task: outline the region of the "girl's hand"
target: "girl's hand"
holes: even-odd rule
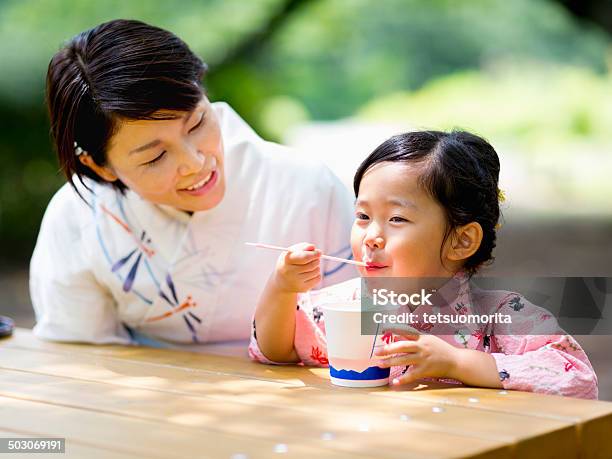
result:
[[[273,284],[276,289],[284,293],[291,293],[306,292],[315,286],[321,281],[320,262],[321,251],[315,248],[314,244],[304,243],[300,243],[289,247],[290,251],[281,254],[277,262],[276,269],[271,279]]]
[[[386,330],[401,336],[401,340],[384,346],[381,350],[377,351],[375,355],[383,359],[378,363],[380,367],[403,366],[410,366],[405,374],[393,380],[392,385],[409,383],[422,378],[454,378],[458,366],[461,349],[452,346],[436,336],[430,335],[401,335],[406,331],[398,330]]]

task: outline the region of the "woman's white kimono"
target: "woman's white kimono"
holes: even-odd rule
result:
[[[353,218],[352,198],[344,185],[322,164],[304,159],[288,148],[262,140],[226,103],[214,103],[213,107],[219,119],[225,148],[226,195],[218,207],[191,215],[173,208],[153,204],[128,191],[124,196],[109,186],[87,182],[94,193],[81,189],[88,206],[67,183],[53,197],[44,216],[30,268],[30,292],[37,319],[34,333],[39,337],[52,340],[100,343],[131,343],[135,335],[179,343],[195,343],[247,339],[257,299],[280,253],[245,246],[245,242],[255,241],[285,246],[300,242],[311,242],[328,254],[350,258],[349,234]],[[354,267],[325,261],[323,287],[358,275]]]

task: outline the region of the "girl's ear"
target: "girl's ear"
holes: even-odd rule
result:
[[[91,156],[85,153],[78,156],[78,158],[82,164],[91,169],[99,176],[103,179],[108,182],[113,182],[119,179],[118,178],[111,168],[105,166],[101,166],[95,163],[95,162]]]
[[[472,222],[456,229],[453,233],[450,246],[447,253],[447,259],[454,261],[462,261],[467,259],[477,251],[482,241],[483,235],[483,231],[481,225],[476,222]]]

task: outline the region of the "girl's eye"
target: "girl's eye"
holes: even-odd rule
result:
[[[359,212],[357,212],[356,215],[356,219],[359,220],[368,220],[369,218],[366,214]]]
[[[166,152],[164,149],[158,156],[151,160],[147,162],[143,163],[143,166],[149,166],[153,165],[162,159],[166,153]]]
[[[396,216],[395,216],[390,219],[391,222],[408,222],[408,220],[402,217]]]

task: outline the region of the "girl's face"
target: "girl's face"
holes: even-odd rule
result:
[[[107,155],[109,172],[143,198],[156,204],[162,204],[188,211],[198,211],[212,209],[222,200],[225,190],[224,159],[222,138],[217,119],[208,99],[204,97],[194,110],[188,113],[169,113],[178,117],[170,120],[151,120],[125,121],[120,123],[118,131],[113,137]]]
[[[443,209],[418,183],[420,172],[419,165],[396,162],[383,162],[372,166],[364,175],[360,184],[351,239],[352,248],[355,259],[367,262],[371,266],[359,268],[362,276],[367,277],[377,276],[386,277],[447,277],[454,274],[443,265],[441,259],[445,260],[446,247],[442,247],[446,226],[446,222]]]

